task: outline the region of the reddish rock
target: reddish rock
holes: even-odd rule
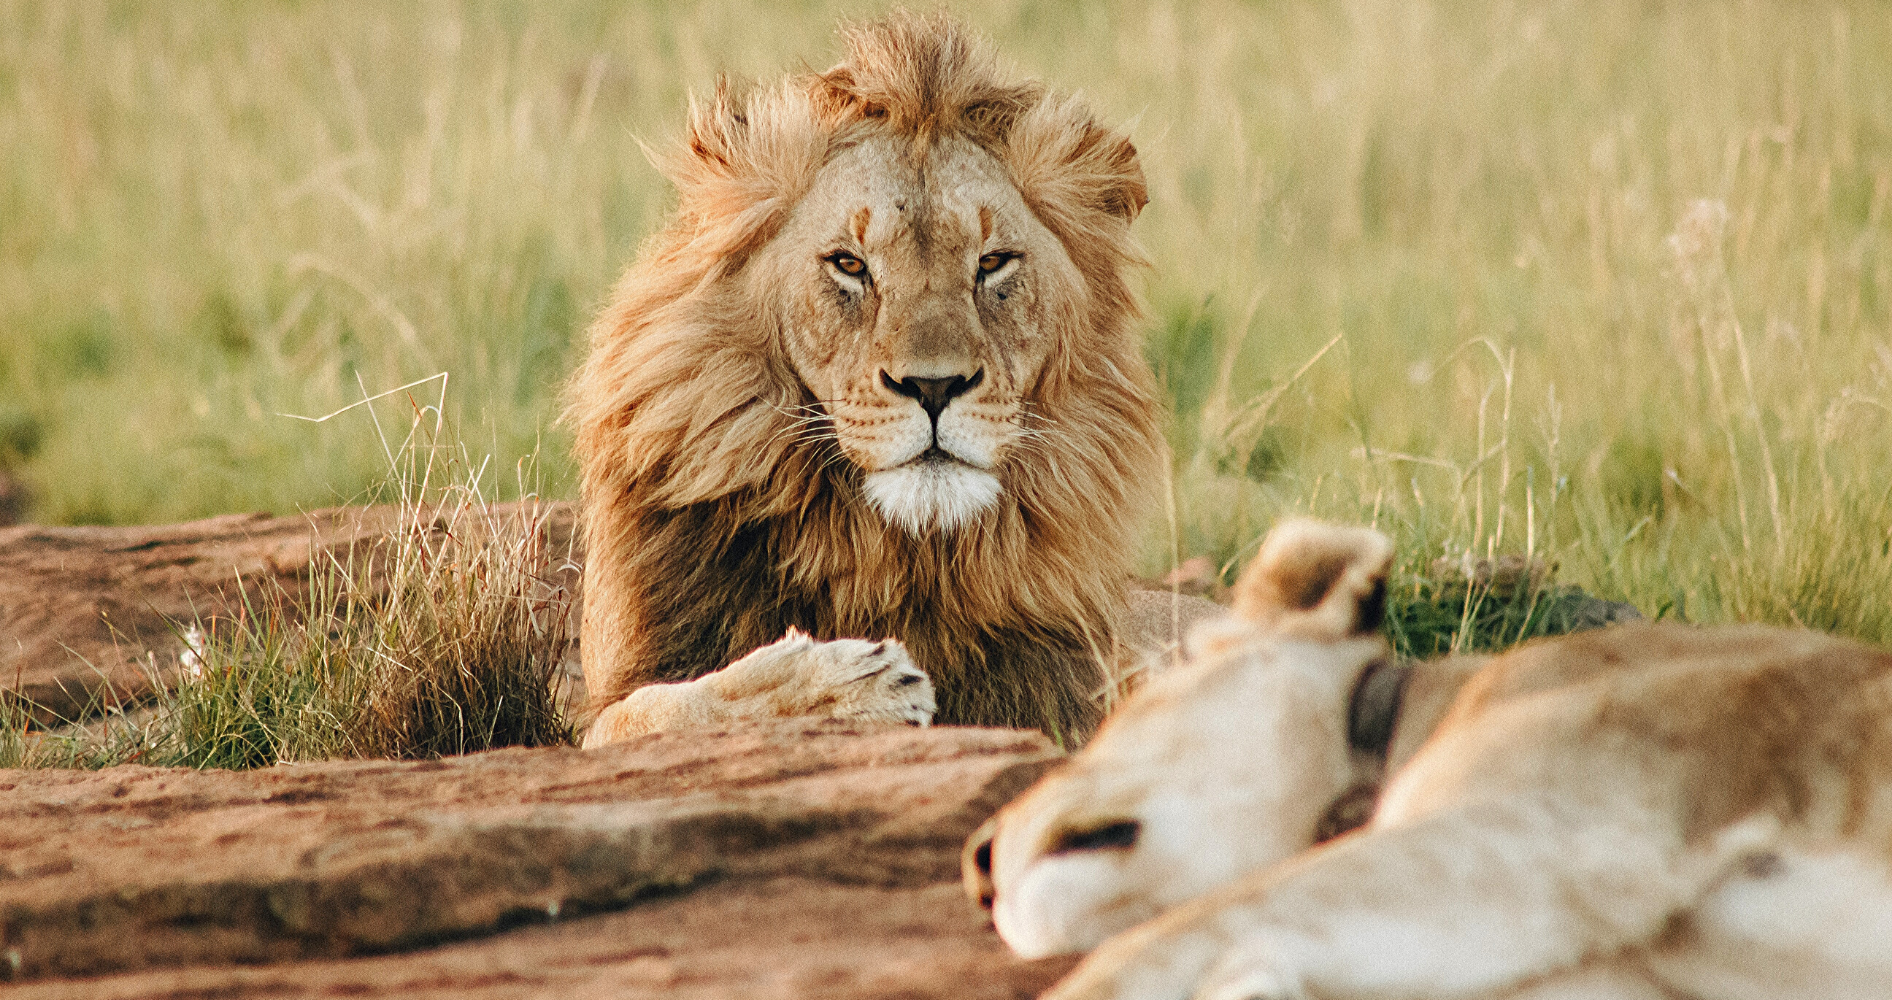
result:
[[[1034,996],[1070,967],[1070,961],[1015,961],[957,885],[957,854],[971,829],[1055,762],[1058,755],[1038,733],[969,729],[889,729],[794,721],[653,736],[605,750],[508,750],[428,762],[349,761],[234,772],[124,767],[95,772],[0,770],[0,993],[19,998],[332,997],[890,997],[1021,998]],[[239,576],[258,594],[274,583],[296,598],[311,559],[372,547],[400,522],[393,508],[351,508],[292,518],[233,516],[162,528],[0,528],[0,686],[27,694],[43,721],[139,697],[177,658],[172,622],[231,613]],[[561,506],[547,524],[548,549],[569,551],[572,518]]]
[[[956,887],[958,849],[972,828],[1054,762],[1058,754],[1036,733],[969,729],[874,729],[811,721],[652,736],[606,750],[508,750],[431,762],[333,762],[237,773],[127,767],[98,772],[0,771],[0,978],[10,978],[9,995],[94,997],[348,995],[559,996],[1033,996],[1067,965],[1015,963]]]
[[[7,987],[7,1000],[174,1000],[178,998],[398,997],[407,1000],[488,1000],[555,997],[575,1000],[757,998],[1020,1000],[1037,996],[1074,965],[1075,956],[1026,963],[1009,957],[987,923],[973,912],[956,885],[897,888],[847,886],[796,877],[714,887],[679,897],[652,900],[621,912],[531,927],[418,952],[350,959],[300,961],[267,966],[168,969],[79,980],[40,981]]]
[[[291,596],[303,593],[306,569],[317,555],[344,554],[383,537],[401,523],[398,507],[327,508],[304,516],[230,515],[176,525],[152,527],[52,527],[31,525],[0,529],[0,687],[26,696],[38,721],[72,720],[149,695],[152,679],[174,667],[179,644],[172,623],[230,614],[241,602],[240,580],[258,598],[279,583]],[[557,503],[547,521],[548,551],[568,551],[574,531],[570,507]],[[506,517],[513,508],[501,504],[494,513]]]

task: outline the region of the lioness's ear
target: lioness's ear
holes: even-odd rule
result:
[[[1384,618],[1387,577],[1394,553],[1391,541],[1373,529],[1334,525],[1307,519],[1296,519],[1277,524],[1235,586],[1233,606],[1235,613],[1277,633],[1303,639],[1331,642],[1376,631]]]

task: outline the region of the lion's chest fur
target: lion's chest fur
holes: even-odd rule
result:
[[[1123,591],[1106,579],[1095,580],[1089,606],[1071,600],[1088,596],[1060,586],[1055,600],[1031,591],[1035,575],[1026,566],[997,566],[978,547],[945,539],[911,539],[875,526],[870,511],[845,515],[816,503],[805,514],[767,519],[729,531],[727,512],[705,506],[677,511],[647,510],[641,532],[661,541],[645,550],[670,554],[631,574],[640,596],[626,636],[631,649],[628,691],[646,683],[688,680],[703,675],[797,628],[816,638],[899,638],[936,684],[940,723],[1038,727],[1070,739],[1086,737],[1100,719],[1104,666],[1119,656],[1114,627]]]

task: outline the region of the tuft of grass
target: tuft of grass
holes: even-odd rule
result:
[[[485,462],[475,466],[466,447],[443,434],[448,378],[441,375],[439,403],[424,407],[407,398],[412,420],[398,448],[390,446],[370,397],[330,416],[365,405],[391,474],[369,499],[394,503],[396,524],[369,546],[328,554],[309,567],[304,596],[294,600],[281,591],[245,597],[238,617],[193,623],[179,632],[185,647],[180,678],[161,698],[162,757],[188,766],[243,768],[293,761],[354,757],[412,759],[461,754],[499,747],[570,744],[574,735],[561,700],[562,662],[572,649],[574,600],[561,581],[570,556],[547,550],[549,507],[538,501],[531,458],[519,463],[517,492],[529,499],[505,506],[489,502]]]
[[[429,758],[501,747],[569,744],[573,733],[560,700],[561,664],[571,645],[571,597],[557,582],[552,555],[545,551],[545,507],[531,503],[498,509],[462,483],[434,499],[402,502],[398,526],[363,553],[332,556],[310,568],[306,596],[292,602],[281,592],[247,600],[239,617],[194,625],[185,631],[184,673],[160,700],[160,756],[165,762],[198,767],[249,768],[284,762],[340,758]]]
[[[1637,617],[1638,612],[1628,604],[1604,600],[1554,579],[1555,565],[1514,556],[1476,560],[1463,556],[1456,560],[1440,558],[1420,572],[1408,565],[1397,566],[1389,588],[1385,632],[1396,652],[1403,657],[1426,658],[1448,654],[1496,651],[1528,639],[1594,628]]]
[[[236,614],[173,624],[183,648],[175,675],[159,679],[156,704],[128,713],[83,713],[96,722],[35,733],[18,698],[0,691],[0,767],[99,767],[122,763],[238,769],[338,758],[423,759],[509,746],[567,745],[575,741],[562,688],[563,662],[573,648],[574,596],[567,590],[571,555],[548,549],[550,507],[532,497],[530,459],[520,463],[522,503],[490,503],[485,463],[474,466],[464,445],[444,441],[440,406],[413,407],[413,424],[397,451],[375,427],[391,463],[389,478],[364,500],[394,505],[394,523],[379,536],[346,550],[328,551],[306,569],[306,586],[294,592],[279,583],[243,584]]]

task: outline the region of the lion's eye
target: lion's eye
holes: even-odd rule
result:
[[[979,261],[979,271],[982,276],[988,276],[998,271],[1019,255],[1007,252],[996,252],[983,255]]]
[[[854,255],[843,252],[838,252],[830,255],[826,258],[830,265],[843,274],[852,277],[860,277],[864,275],[867,269],[864,261]]]

